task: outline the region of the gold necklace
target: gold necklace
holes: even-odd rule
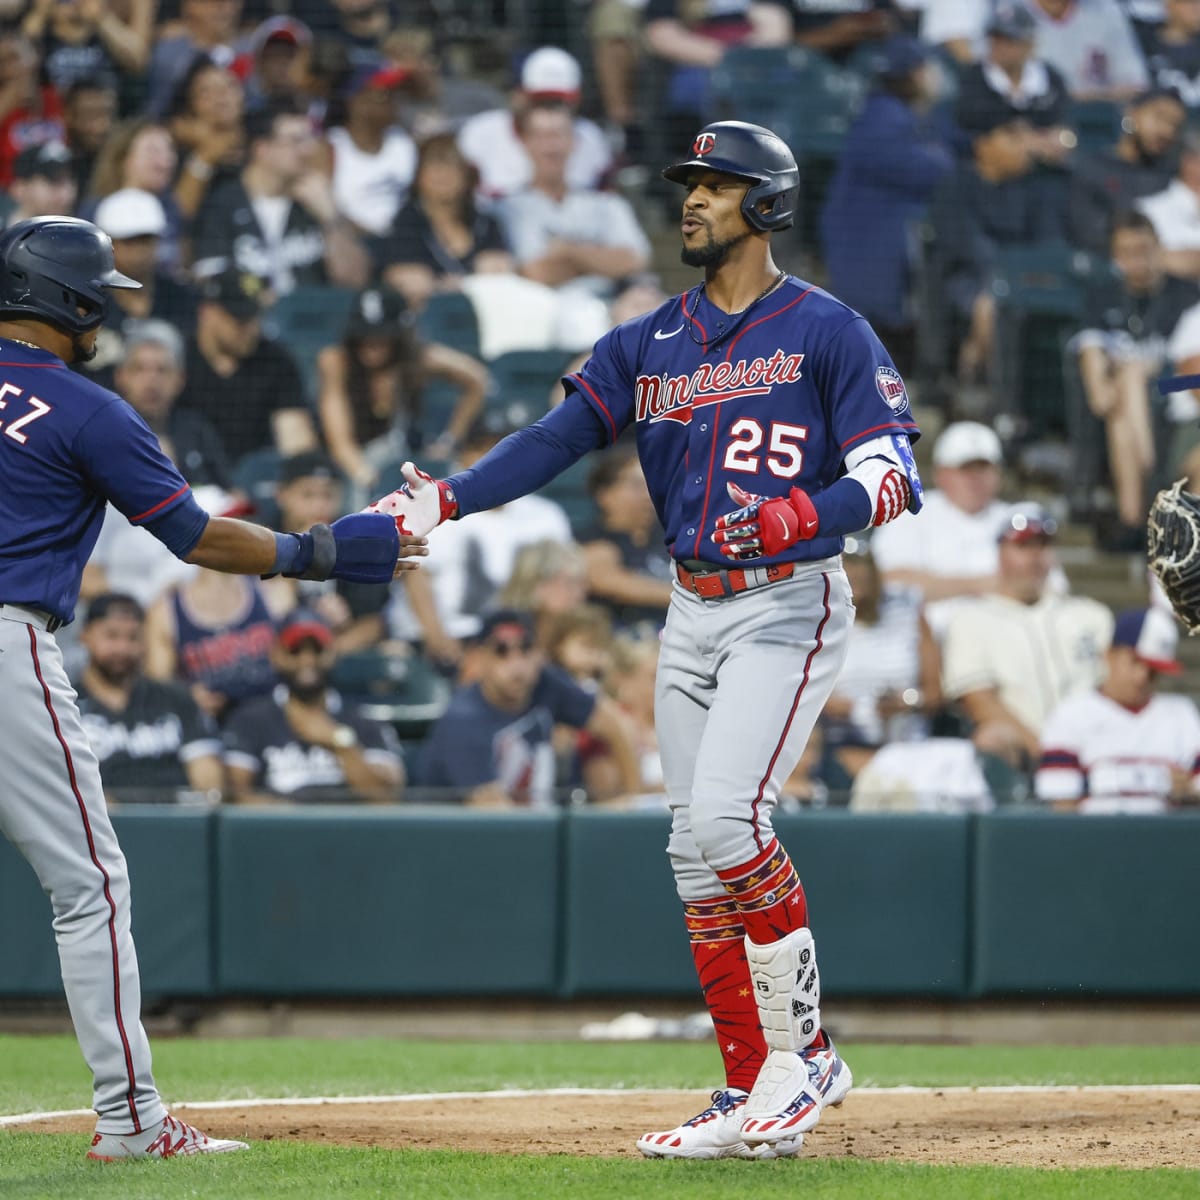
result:
[[[26,347],[30,349],[41,351],[44,348],[30,342],[12,336],[8,336],[4,339]]]

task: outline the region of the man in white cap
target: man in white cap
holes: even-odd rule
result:
[[[940,641],[954,609],[963,598],[985,594],[994,589],[997,569],[997,532],[1011,508],[998,498],[1002,480],[1003,450],[999,439],[992,429],[976,421],[950,423],[940,434],[933,451],[935,489],[928,489],[919,522],[908,513],[876,531],[871,540],[872,552],[886,582],[918,588],[926,600],[926,618]]]
[[[516,114],[533,102],[558,100],[570,108],[573,118],[573,142],[565,173],[570,187],[580,189],[595,189],[613,164],[612,152],[602,130],[593,122],[578,115],[583,79],[578,61],[567,51],[547,45],[531,52],[522,65],[519,88],[513,94],[510,108],[489,110],[466,120],[459,133],[459,147],[480,173],[480,191],[491,198],[502,198],[530,185],[534,169],[516,128]]]
[[[1106,676],[1099,688],[1079,692],[1063,701],[1048,717],[1042,731],[1042,751],[1036,778],[1037,798],[1056,807],[1088,813],[1159,813],[1178,803],[1196,802],[1200,752],[1200,714],[1189,696],[1157,694],[1162,675],[1178,675],[1183,668],[1175,658],[1179,628],[1173,615],[1157,607],[1123,612],[1116,619],[1111,644],[1105,655]]]
[[[151,319],[164,321],[173,326],[186,338],[195,326],[196,300],[191,290],[158,266],[160,240],[169,226],[162,202],[153,193],[135,188],[123,188],[100,200],[95,213],[94,222],[112,238],[116,268],[140,283],[141,289],[110,293],[109,312],[99,337],[97,357],[87,364],[87,369],[107,385],[113,368],[123,359],[126,327],[130,322]]]

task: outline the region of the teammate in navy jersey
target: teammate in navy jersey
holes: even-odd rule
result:
[[[103,1160],[231,1151],[245,1148],[239,1141],[213,1139],[167,1114],[152,1077],[150,1049],[140,1021],[140,984],[130,928],[130,899],[126,865],[107,815],[101,779],[53,633],[73,618],[84,565],[96,543],[107,501],[187,561],[227,572],[384,582],[408,565],[399,556],[425,553],[418,538],[398,538],[394,520],[360,513],[302,534],[279,534],[235,520],[208,517],[139,415],[124,400],[67,368],[92,357],[109,289],[141,286],[114,269],[111,241],[95,225],[69,217],[43,217],[18,223],[0,235],[0,692],[6,700],[6,735],[0,753],[0,829],[32,865],[51,901],[65,991],[80,1046],[93,1074],[97,1128],[88,1157]]]
[[[566,401],[533,425],[510,436],[470,469],[440,482],[405,464],[406,485],[372,507],[394,514],[403,533],[418,534],[537,489],[575,460],[634,426],[644,473],[674,561],[675,584],[662,641],[656,688],[656,725],[673,821],[668,849],[700,979],[724,1059],[726,1083],[706,1110],[674,1129],[643,1135],[638,1148],[652,1157],[777,1157],[795,1154],[825,1108],[843,1101],[852,1076],[821,1027],[818,972],[804,893],[792,862],[772,832],[771,815],[781,786],[796,765],[841,666],[854,607],[840,559],[844,536],[921,507],[921,487],[909,445],[918,434],[902,379],[866,321],[831,296],[775,267],[769,236],[793,222],[799,187],[798,167],[786,145],[768,129],[722,121],[697,134],[690,157],[663,172],[685,188],[681,226],[683,262],[705,269],[703,284],[603,336],[582,370],[565,378]]]

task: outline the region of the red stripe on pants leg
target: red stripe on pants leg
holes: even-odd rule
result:
[[[41,670],[35,630],[29,625],[30,648],[36,677],[42,689],[45,705],[52,722],[55,734],[63,753],[70,785],[82,821],[91,859],[103,878],[103,890],[110,914],[107,922],[111,944],[115,1016],[125,1061],[129,1086],[127,1101],[133,1124],[133,1133],[142,1132],[135,1101],[136,1085],[131,1050],[122,1018],[118,942],[116,928],[116,905],[112,896],[109,874],[99,860],[84,800],[79,789],[72,755],[55,711],[51,694]]]

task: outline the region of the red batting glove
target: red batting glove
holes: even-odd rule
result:
[[[718,518],[712,539],[720,548],[723,555],[738,561],[777,555],[797,542],[814,538],[819,532],[819,518],[810,498],[803,490],[793,487],[787,497],[769,498],[747,492],[731,482],[726,488],[730,498],[742,507]]]
[[[393,516],[400,534],[421,537],[426,535],[439,525],[457,515],[458,505],[452,489],[445,480],[436,480],[410,462],[405,462],[400,470],[405,482],[400,488],[369,505],[365,511],[384,513]]]

